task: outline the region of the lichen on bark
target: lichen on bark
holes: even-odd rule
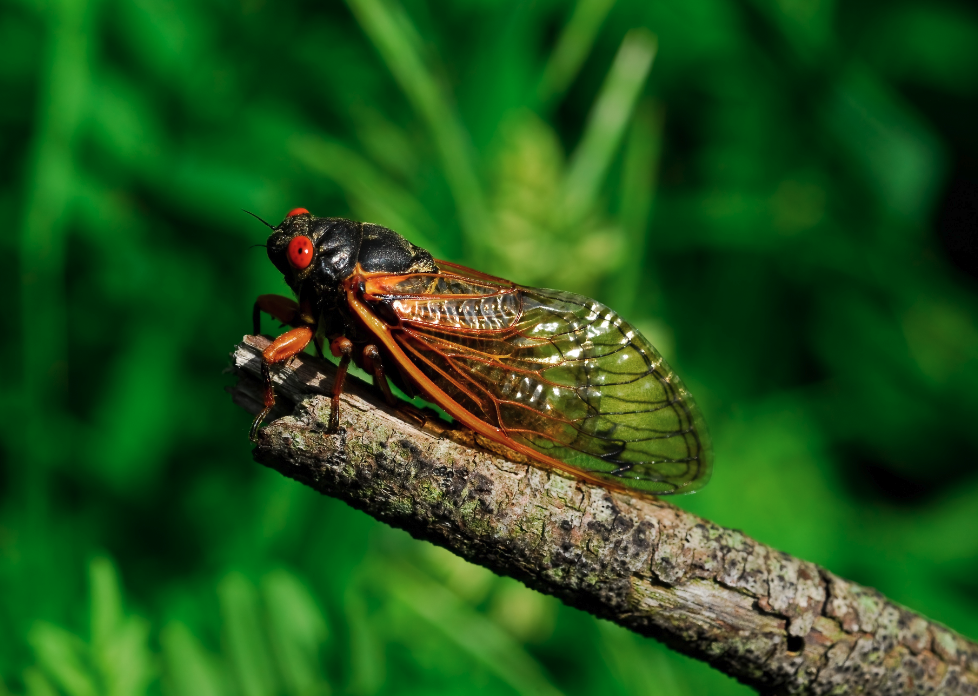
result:
[[[534,465],[520,456],[413,407],[389,408],[364,383],[350,379],[342,396],[339,433],[327,434],[332,365],[303,355],[276,375],[280,407],[260,435],[254,459],[327,495],[337,497],[383,521],[585,611],[661,641],[720,670],[765,694],[978,694],[978,644],[889,600],[876,591],[853,584],[814,564],[789,555],[679,509],[664,500],[610,491]],[[240,381],[231,391],[236,402],[254,414],[260,409],[259,363],[266,338],[246,337],[231,356]]]

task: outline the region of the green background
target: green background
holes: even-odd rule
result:
[[[879,590],[967,635],[978,638],[978,317],[976,230],[978,187],[978,13],[948,1],[707,0],[540,0],[530,3],[357,0],[341,3],[250,0],[4,0],[0,6],[0,269],[5,333],[0,348],[0,694],[162,694],[745,694],[749,690],[700,664],[455,558],[252,463],[246,415],[224,393],[229,350],[249,328],[255,296],[288,290],[259,247],[268,231],[241,208],[277,223],[292,206],[386,224],[440,256],[524,283],[582,292],[615,307],[653,340],[698,397],[714,436],[717,463],[711,484],[676,504]]]

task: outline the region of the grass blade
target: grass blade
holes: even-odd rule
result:
[[[546,65],[537,90],[537,100],[544,108],[556,101],[564,94],[579,72],[581,67],[591,51],[598,33],[615,0],[579,0],[569,20],[562,31]]]
[[[463,230],[470,244],[477,248],[482,246],[481,233],[485,225],[486,215],[485,195],[476,172],[475,157],[470,139],[447,95],[423,61],[418,49],[419,41],[409,19],[399,7],[389,6],[381,0],[348,0],[349,5],[359,23],[378,51],[409,101],[428,127],[456,205]]]
[[[445,635],[450,640],[518,693],[527,696],[560,696],[561,692],[553,685],[540,664],[503,630],[492,621],[473,609],[444,587],[402,566],[397,573],[377,572],[374,577],[384,584],[384,591]]]
[[[600,187],[623,138],[637,101],[649,73],[657,48],[657,38],[646,29],[634,29],[625,36],[599,95],[590,113],[584,134],[570,160],[564,189],[568,221],[572,221],[586,213],[594,204]]]

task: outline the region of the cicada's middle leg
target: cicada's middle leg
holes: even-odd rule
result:
[[[354,352],[354,345],[348,338],[341,336],[330,341],[330,349],[333,356],[340,359],[334,380],[331,396],[331,409],[327,432],[334,433],[339,429],[339,405],[343,387]],[[384,373],[380,353],[377,347],[373,345],[366,345],[363,350],[362,368],[372,374],[376,385],[383,393],[389,405],[394,406],[396,402]]]
[[[264,408],[253,421],[250,432],[250,438],[256,442],[258,430],[262,422],[274,406],[275,398],[270,368],[272,364],[284,362],[301,352],[315,336],[315,329],[311,326],[300,326],[281,335],[277,338],[263,351],[261,369],[264,386]]]
[[[347,337],[341,336],[330,341],[330,349],[333,356],[341,359],[335,375],[331,397],[331,410],[327,429],[327,433],[335,433],[339,427],[339,404],[343,386],[353,354],[353,344]]]

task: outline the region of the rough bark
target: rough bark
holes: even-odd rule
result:
[[[791,556],[684,511],[662,500],[613,492],[534,465],[413,409],[390,409],[362,381],[349,379],[342,400],[339,433],[326,434],[333,365],[304,355],[278,372],[276,390],[282,407],[260,436],[254,459],[321,492],[339,498],[374,517],[583,610],[660,641],[681,652],[701,660],[765,694],[978,694],[978,645],[868,588],[851,583],[812,563]],[[235,350],[232,361],[240,382],[231,391],[237,403],[253,413],[260,411],[259,356],[268,339],[248,336]]]

